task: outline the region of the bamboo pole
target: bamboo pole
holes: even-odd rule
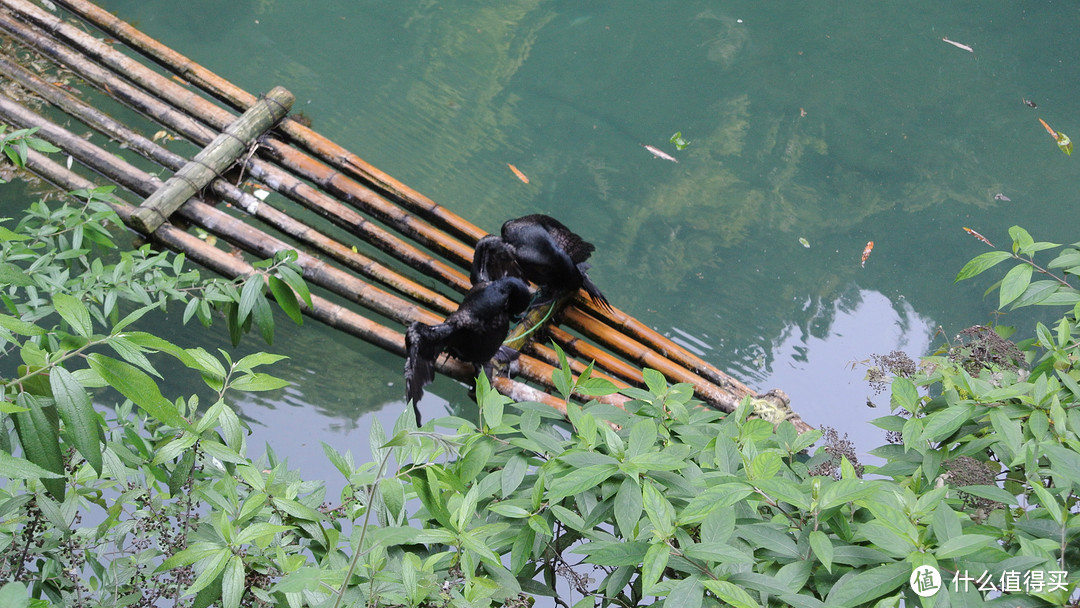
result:
[[[264,161],[252,157],[249,162],[250,171],[270,187],[319,214],[421,272],[444,282],[463,292],[468,290],[468,279],[462,272],[434,258],[371,222],[351,209]],[[13,20],[7,13],[0,11],[0,28],[37,49],[51,59],[65,65],[108,94],[159,123],[177,131],[197,144],[206,145],[215,135],[213,131],[185,114],[163,103],[144,91],[135,87],[76,52],[40,33]]]
[[[404,355],[404,336],[313,293],[311,308],[301,303],[304,314],[337,329],[399,355]],[[150,238],[173,251],[184,252],[189,259],[226,277],[231,278],[250,275],[256,270],[249,264],[170,224],[163,224]],[[27,167],[44,179],[67,191],[84,188],[92,188],[96,185],[32,149],[28,154]],[[496,377],[493,382],[495,388],[512,399],[543,403],[565,414],[565,404],[561,399],[505,377]],[[435,364],[439,372],[465,382],[470,382],[474,375],[472,366],[450,358],[441,358]],[[133,207],[119,204],[110,204],[124,222],[129,221]]]
[[[370,182],[404,206],[437,225],[445,227],[473,245],[485,232],[365,162],[359,157],[308,128],[293,121],[286,121],[282,129],[290,137],[331,165],[364,181]],[[212,95],[239,110],[245,109],[254,103],[254,97],[206,68],[164,45],[86,0],[56,0],[61,4],[104,31],[162,65],[176,72]],[[742,393],[753,393],[749,388],[659,333],[619,310],[607,311],[593,305],[588,297],[580,293],[575,304],[587,308],[590,313],[625,331],[639,341],[652,347],[665,357],[672,359],[696,372],[717,385]],[[575,319],[566,321],[580,331]]]
[[[239,160],[241,156],[257,139],[285,116],[296,98],[284,87],[275,87],[258,103],[254,105],[232,123],[193,158],[177,170],[163,185],[144,200],[132,215],[133,224],[144,234],[150,234],[169,218],[185,201],[195,195]]]
[[[161,183],[159,179],[131,165],[122,159],[101,149],[41,116],[25,108],[5,95],[0,95],[0,117],[22,127],[39,127],[36,135],[63,149],[82,163],[132,192],[144,197],[152,194]],[[442,318],[410,302],[379,289],[304,252],[298,252],[298,264],[303,268],[305,280],[326,288],[386,317],[405,324],[417,320],[429,324],[441,322]],[[183,217],[265,258],[273,257],[277,253],[295,248],[197,199],[191,199],[178,210]]]
[[[66,151],[80,162],[134,193],[145,196],[154,191],[160,181],[29,110],[0,93],[0,117],[14,125],[39,127],[36,135]],[[442,318],[379,290],[303,252],[298,252],[298,263],[303,268],[305,280],[327,288],[389,318],[405,323],[416,321],[431,324],[441,322]],[[292,249],[284,243],[193,197],[177,211],[185,218],[231,240],[248,250],[269,258],[280,250]],[[523,355],[518,360],[521,375],[549,389],[554,388],[551,378],[555,369],[542,361]],[[403,334],[380,327],[378,331],[366,334],[377,344],[399,355],[405,355]],[[472,381],[471,365],[441,356],[437,369],[464,381]],[[496,390],[507,391],[507,395],[535,395],[533,390],[508,380],[496,378]],[[216,271],[225,271],[225,276],[243,276],[251,273],[228,274],[236,265],[222,266],[220,254],[207,260],[208,267]],[[565,412],[565,405],[558,400],[545,399],[539,400]],[[611,395],[603,401],[616,404],[626,400],[618,395]],[[127,224],[132,219],[129,209],[121,216]],[[195,261],[202,263],[202,259],[192,255]],[[228,258],[228,253],[218,251]]]
[[[62,37],[84,52],[112,68],[124,73],[145,88],[157,91],[172,103],[195,113],[211,124],[221,125],[223,110],[199,98],[192,99],[190,92],[174,82],[146,69],[126,56],[70,25],[22,0],[0,0],[4,4],[11,6],[20,12],[20,16]],[[268,137],[266,143],[271,152],[278,161],[351,202],[362,203],[361,207],[385,219],[389,212],[372,193],[328,166],[313,160],[303,158],[282,142]],[[333,153],[322,155],[352,168],[367,165],[361,159],[314,133],[306,136],[320,143],[321,147]],[[471,262],[471,249],[460,249],[455,244],[431,234],[433,241],[441,245],[443,254],[449,254],[460,263],[465,264]],[[183,65],[182,73],[189,77],[196,73],[206,75],[211,73],[187,60]],[[671,346],[664,351],[676,357],[693,355],[667,341]],[[77,11],[93,9],[92,5],[84,3],[73,3],[71,9]],[[463,291],[467,288],[458,280],[448,277],[456,288]],[[639,325],[639,336],[650,337],[648,328]],[[225,82],[219,78],[205,78],[206,84]],[[691,362],[696,367],[710,367],[699,359]],[[141,43],[152,41],[155,48],[163,46],[142,35]],[[124,23],[114,18],[105,19],[114,26]],[[415,238],[419,236],[415,231],[402,231]],[[662,344],[666,339],[652,331]],[[606,335],[592,336],[605,341]],[[174,59],[183,56],[169,52]],[[459,218],[459,225],[469,224]],[[247,95],[245,100],[254,100],[253,96]],[[578,302],[587,300],[579,295]],[[365,206],[375,202],[375,208]],[[430,246],[432,239],[424,243]],[[128,26],[124,30],[134,30]]]
[[[364,276],[371,278],[444,314],[454,310],[457,304],[448,298],[390,270],[381,264],[327,237],[285,213],[243,191],[224,180],[218,179],[210,184],[216,195],[288,235],[315,248]],[[0,72],[60,109],[110,138],[120,141],[144,157],[165,167],[175,170],[186,164],[183,157],[132,131],[127,127],[57,86],[43,80],[4,55],[0,55]]]

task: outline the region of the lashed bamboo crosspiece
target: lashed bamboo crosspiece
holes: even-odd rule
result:
[[[486,232],[375,168],[347,150],[288,117],[261,139],[258,154],[243,157],[245,175],[425,276],[461,294],[470,286],[462,270],[470,264],[475,243]],[[23,0],[0,0],[0,28],[96,85],[103,93],[136,109],[164,127],[203,147],[237,119],[234,114],[201,96],[200,91],[243,113],[259,100],[85,0],[56,0],[59,4],[191,84],[182,85],[66,21]],[[783,396],[759,395],[621,310],[601,310],[578,293],[562,319],[577,336],[552,323],[546,331],[569,354],[592,361],[618,385],[642,383],[639,366],[659,368],[672,382],[689,381],[699,396],[714,407],[730,411],[744,397],[762,398],[764,403],[783,403]],[[368,283],[311,254],[300,255],[307,279],[398,323],[436,322],[456,306],[453,300],[374,259],[366,258],[339,237],[312,229],[288,213],[217,178],[209,186],[215,195],[250,213],[267,226],[381,286]],[[195,199],[181,207],[180,214],[254,255],[266,256],[290,244]],[[172,171],[181,169],[185,161],[103,119],[79,100],[50,92],[45,99]],[[521,366],[524,377],[550,389],[555,353],[544,344],[528,344]],[[72,142],[68,144],[80,150],[79,159],[132,191],[148,197],[140,178]],[[402,352],[401,334],[388,329],[363,338],[398,353]],[[494,382],[501,392],[527,395],[525,385],[500,378]],[[454,377],[466,376],[458,363],[444,358],[439,363]],[[577,374],[586,366],[572,356],[569,362]],[[319,317],[333,326],[334,317]],[[0,69],[13,73],[0,60]]]

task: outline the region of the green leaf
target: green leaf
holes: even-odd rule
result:
[[[294,526],[279,525],[263,522],[248,525],[242,529],[235,539],[236,544],[254,543],[258,545],[263,546],[278,533],[285,532],[294,529]]]
[[[751,464],[749,471],[749,477],[754,480],[767,480],[776,476],[782,466],[782,461],[780,456],[775,452],[762,452],[755,456]]]
[[[262,274],[255,272],[247,277],[241,289],[237,319],[237,324],[243,324],[256,305],[257,300],[264,299],[265,281]]]
[[[27,393],[20,393],[16,400],[17,405],[26,408],[26,411],[15,413],[12,417],[24,454],[29,461],[59,476],[42,479],[42,483],[51,495],[58,501],[64,501],[66,483],[63,478],[65,471],[58,430],[58,419],[54,408],[43,406],[40,399]]]
[[[187,423],[180,415],[174,404],[162,396],[157,385],[151,377],[134,366],[93,352],[87,358],[88,365],[114,388],[141,408],[154,418],[171,426],[182,428],[187,428]]]
[[[625,478],[616,494],[614,501],[614,513],[616,522],[623,538],[631,539],[635,538],[635,528],[640,519],[643,507],[643,497],[641,488],[630,478]]]
[[[826,568],[827,571],[831,573],[831,569],[833,557],[833,546],[828,536],[823,532],[819,530],[813,530],[809,536],[809,542],[814,553]]]
[[[1000,408],[995,408],[990,409],[990,420],[997,437],[1001,439],[1008,449],[1014,454],[1019,453],[1023,439],[1022,430],[1018,421],[1011,420],[1005,412]]]
[[[676,606],[680,608],[698,608],[702,605],[704,593],[704,588],[700,579],[697,575],[681,580],[672,589],[665,601],[665,605]],[[592,600],[588,606],[593,606]]]
[[[1018,498],[1010,492],[998,486],[981,485],[975,486],[964,486],[957,489],[971,495],[1002,503],[1006,505],[1019,505]]]
[[[965,423],[970,420],[971,416],[975,409],[975,405],[970,403],[959,403],[934,413],[927,417],[919,442],[935,442],[940,441],[950,436]]]
[[[0,285],[11,285],[23,287],[29,286],[35,284],[34,280],[15,264],[6,263],[0,263]],[[9,240],[4,238],[0,234],[0,239]]]
[[[635,423],[631,429],[627,446],[627,456],[632,457],[637,456],[651,450],[656,440],[657,434],[656,424],[651,419],[643,418]]]
[[[185,593],[190,594],[198,593],[198,591],[210,585],[222,572],[228,564],[231,558],[234,557],[228,547],[219,547],[207,558],[208,562],[206,566]]]
[[[877,487],[871,481],[855,479],[849,480],[845,479],[829,483],[824,487],[819,498],[819,509],[823,511],[842,504],[866,498],[876,492]]]
[[[246,392],[255,392],[275,390],[286,387],[291,385],[291,382],[267,374],[259,373],[253,373],[239,376],[229,384],[229,388]]]
[[[655,533],[659,534],[665,538],[670,538],[675,532],[675,511],[671,504],[655,487],[652,482],[645,480],[642,487],[643,507],[651,523]]]
[[[26,459],[14,456],[4,450],[0,450],[0,477],[11,479],[62,479],[63,475],[52,472],[41,467]]]
[[[722,580],[706,579],[702,583],[707,589],[717,596],[720,600],[729,604],[735,608],[760,608],[760,605],[743,589],[728,581]]]
[[[1027,252],[1029,248],[1034,245],[1033,239],[1028,231],[1020,226],[1015,225],[1010,227],[1008,231],[1011,239],[1013,240],[1013,251],[1023,253]]]
[[[303,321],[303,316],[297,299],[294,293],[285,282],[276,277],[271,276],[268,281],[271,292],[275,300],[283,311],[298,325],[302,325]]]
[[[574,470],[551,481],[548,490],[548,500],[552,503],[556,503],[564,498],[598,486],[612,475],[618,472],[618,466],[611,464],[597,465]]]
[[[651,590],[659,581],[668,563],[671,547],[664,542],[657,542],[650,545],[643,559],[641,576],[642,586],[642,592],[646,594],[651,594]]]
[[[76,333],[82,337],[89,338],[92,334],[92,324],[89,312],[83,303],[77,298],[68,294],[58,293],[53,298],[53,304],[56,310],[72,329]]]
[[[14,581],[5,583],[0,589],[0,606],[4,606],[7,608],[28,608],[30,601],[30,595],[24,583],[17,581]]]
[[[650,391],[655,395],[660,395],[666,390],[667,386],[666,378],[658,371],[648,368],[642,370],[644,380],[649,391]]]
[[[102,469],[102,461],[101,430],[97,415],[92,406],[91,399],[85,390],[72,374],[62,367],[54,367],[49,374],[50,385],[60,418],[62,419],[75,447],[100,476]]]
[[[272,344],[274,325],[273,314],[266,297],[255,299],[254,307],[252,311],[252,319],[264,340],[268,344]]]
[[[46,330],[36,325],[8,315],[0,315],[0,327],[19,335],[30,336],[40,336],[46,334]]]
[[[500,482],[503,499],[506,498],[518,488],[523,480],[528,469],[528,460],[523,454],[513,454],[508,460],[500,475]]]
[[[968,262],[960,271],[954,281],[955,282],[974,277],[988,269],[1007,259],[1014,257],[1007,252],[1001,251],[992,251],[978,255]]]
[[[228,561],[228,563],[224,570],[221,586],[221,601],[222,608],[238,608],[245,590],[245,577],[243,561],[239,555],[233,555]]]
[[[1033,269],[1031,265],[1025,263],[1016,266],[1009,271],[1005,276],[1002,281],[999,293],[999,303],[998,308],[1002,309],[1007,305],[1017,299],[1027,288],[1031,280]]]
[[[891,384],[891,394],[890,399],[891,409],[902,408],[910,413],[914,413],[917,407],[919,398],[917,389],[912,381],[905,377],[895,376]]]
[[[722,543],[707,544],[703,542],[691,545],[682,549],[685,556],[689,558],[711,561],[721,564],[753,564],[755,560],[751,555],[726,544]]]
[[[277,269],[277,274],[306,304],[311,309],[312,303],[309,290],[302,277],[289,267],[280,265]]]
[[[978,534],[963,534],[954,537],[941,544],[934,552],[934,556],[938,559],[952,559],[965,556],[981,550],[986,547],[995,545],[999,538],[993,536]]]
[[[853,606],[875,600],[893,591],[909,580],[911,573],[911,566],[905,561],[901,561],[887,564],[842,577],[831,589],[826,598],[826,604],[832,606]]]

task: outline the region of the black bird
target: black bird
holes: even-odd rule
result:
[[[535,283],[541,287],[549,300],[563,293],[572,293],[583,287],[596,305],[611,311],[610,304],[586,273],[589,266],[586,262],[595,248],[556,219],[543,214],[533,214],[505,222],[501,229],[501,236],[487,235],[477,243],[471,273],[471,282],[488,281],[505,276],[516,276]]]
[[[511,317],[521,314],[528,307],[531,297],[528,285],[517,277],[502,277],[495,280],[475,283],[456,310],[448,315],[443,323],[431,326],[415,321],[406,331],[407,360],[405,365],[406,399],[412,402],[418,426],[420,422],[418,403],[423,394],[423,388],[434,379],[434,362],[443,351],[483,369],[486,375],[491,376],[490,360],[499,352],[508,331]],[[509,354],[505,359],[511,360],[514,354]],[[513,352],[508,346],[505,351]]]

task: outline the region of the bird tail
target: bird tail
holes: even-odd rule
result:
[[[602,309],[608,312],[614,312],[613,308],[597,286],[591,280],[586,271],[590,265],[584,262],[577,265],[583,279],[582,286],[589,295],[594,304],[598,306]]]
[[[434,380],[436,358],[443,349],[448,327],[444,324],[430,326],[414,321],[406,331],[405,338],[407,355],[404,373],[406,384],[406,400],[412,403],[418,426],[420,422],[418,403],[424,394],[424,387]]]

